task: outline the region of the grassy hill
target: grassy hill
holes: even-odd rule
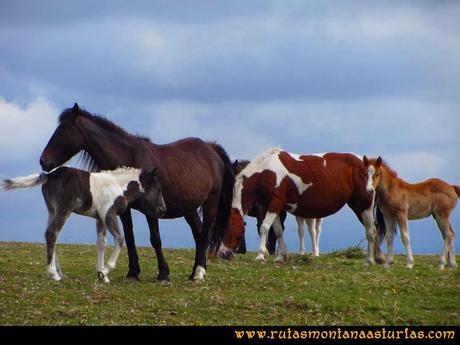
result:
[[[193,264],[194,250],[164,250],[171,270],[171,282],[165,286],[154,282],[157,271],[154,251],[150,248],[139,248],[142,272],[140,283],[127,283],[123,279],[127,266],[126,248],[121,256],[118,267],[111,275],[111,284],[97,283],[95,270],[96,246],[57,245],[61,263],[66,279],[58,283],[46,280],[45,244],[0,242],[0,325],[460,325],[460,270],[439,272],[436,268],[437,258],[433,256],[416,256],[416,267],[411,271],[404,268],[404,257],[396,257],[396,265],[387,271],[382,267],[367,267],[360,251],[355,248],[323,255],[320,259],[292,254],[287,265],[275,266],[271,261],[263,264],[254,261],[255,253],[236,257],[232,262],[215,262],[208,264],[206,282],[196,283],[187,280]]]

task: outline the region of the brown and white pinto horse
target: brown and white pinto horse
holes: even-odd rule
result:
[[[375,159],[368,159],[365,155],[363,161],[368,169],[368,173],[372,180],[372,184],[376,191],[376,201],[384,217],[386,228],[386,239],[388,252],[386,264],[388,267],[394,262],[393,253],[394,230],[397,223],[400,230],[401,238],[406,250],[406,267],[413,268],[414,262],[410,241],[408,226],[408,220],[421,219],[431,216],[435,219],[442,235],[444,243],[439,262],[439,269],[445,269],[447,254],[449,267],[453,268],[457,267],[453,242],[455,237],[455,232],[449,220],[450,216],[456,205],[460,192],[460,186],[451,185],[439,179],[432,179],[419,183],[411,184],[398,177],[397,173],[393,170],[379,157]]]
[[[279,216],[280,211],[286,210],[297,217],[306,218],[323,218],[338,212],[345,204],[349,205],[366,229],[366,236],[368,243],[367,260],[369,264],[374,264],[376,260],[383,263],[377,239],[373,213],[374,205],[374,192],[371,181],[368,181],[368,172],[361,159],[352,154],[340,153],[328,153],[320,155],[298,155],[289,153],[278,148],[273,148],[262,154],[254,160],[236,177],[230,224],[219,249],[219,257],[228,256],[228,251],[234,251],[244,233],[244,217],[255,202],[262,205],[267,212],[261,230],[261,237],[259,251],[256,260],[264,260],[267,254],[266,239],[269,227],[274,225],[275,233],[279,242],[280,250],[275,262],[283,262],[287,260],[287,249],[282,234]]]

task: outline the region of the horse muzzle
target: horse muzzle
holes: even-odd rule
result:
[[[43,171],[48,172],[52,170],[57,166],[55,161],[51,160],[47,160],[42,157],[39,162],[41,167]]]
[[[228,249],[220,249],[218,253],[219,258],[225,260],[232,260],[234,256],[234,254],[232,250]]]

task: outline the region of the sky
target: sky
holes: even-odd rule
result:
[[[371,156],[381,155],[408,183],[436,177],[460,186],[458,155],[460,141],[460,1],[210,1],[40,1],[5,0],[0,2],[0,179],[40,172],[39,157],[57,125],[58,114],[76,102],[90,112],[104,115],[130,132],[148,136],[155,143],[167,143],[190,136],[219,141],[233,159],[252,159],[270,147],[280,147],[294,153],[351,152]],[[0,241],[44,242],[47,213],[40,188],[0,193]],[[360,244],[365,239],[364,230],[346,206],[337,214],[325,219],[320,244],[321,251],[325,252]],[[409,223],[413,250],[418,254],[439,253],[442,245],[440,233],[431,218]],[[164,248],[194,248],[192,233],[184,220],[160,220],[160,228]],[[65,226],[59,241],[67,243],[94,243],[96,239],[95,220],[74,214]],[[137,245],[150,246],[146,219],[134,211],[135,233]],[[295,222],[292,216],[287,219],[285,235],[290,252],[298,251],[298,242]],[[248,219],[247,234],[249,250],[257,250],[258,239],[254,221]],[[450,220],[455,228],[460,229],[460,212],[457,207]],[[397,252],[403,252],[401,241],[398,236],[395,241]],[[75,159],[67,165],[79,166]]]

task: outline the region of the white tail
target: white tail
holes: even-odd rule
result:
[[[21,177],[17,177],[12,179],[8,179],[0,181],[0,188],[7,191],[9,190],[23,188],[28,188],[36,186],[45,183],[47,179],[45,174],[33,174],[27,176]]]

